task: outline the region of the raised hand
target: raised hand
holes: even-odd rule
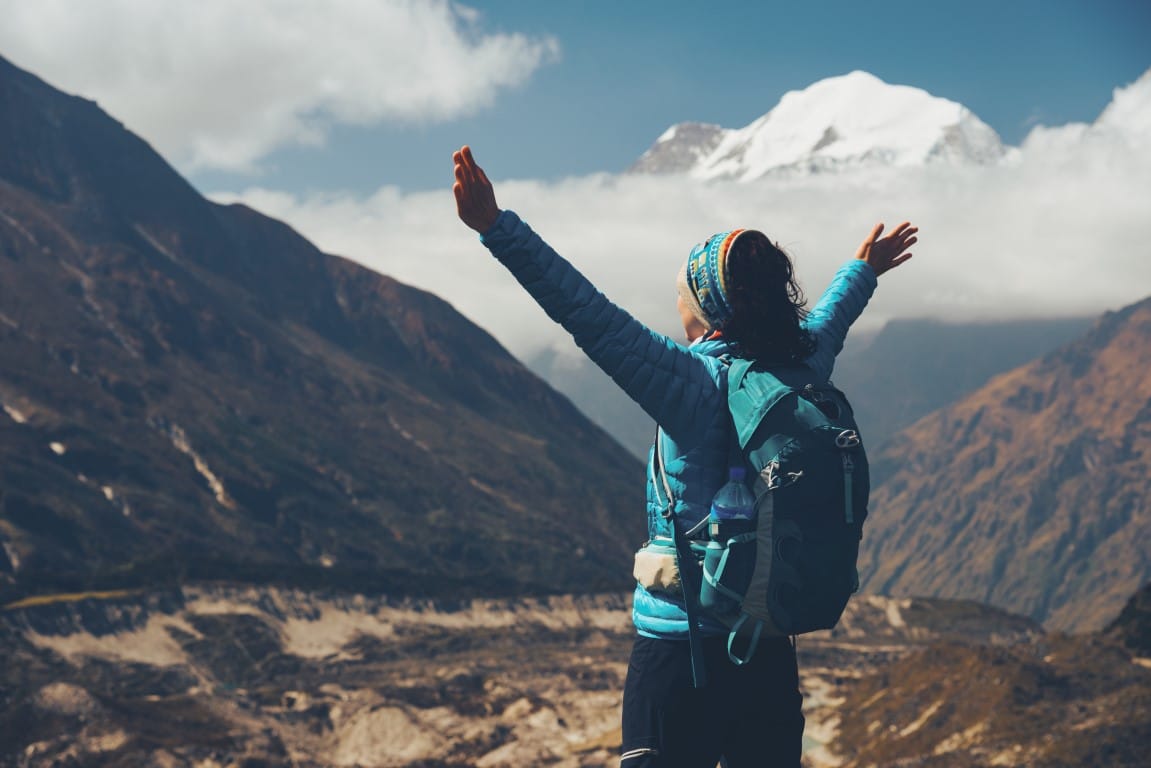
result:
[[[879,238],[884,229],[883,223],[878,223],[859,247],[854,257],[868,263],[878,276],[901,265],[913,257],[907,249],[917,242],[918,227],[913,227],[909,222],[902,222],[887,237]]]
[[[458,151],[453,154],[455,180],[453,190],[457,205],[458,216],[467,226],[482,234],[490,230],[499,215],[500,211],[495,199],[493,186],[482,169],[476,164],[469,146],[465,145]]]

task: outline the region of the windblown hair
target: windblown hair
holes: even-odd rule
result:
[[[742,233],[735,241],[727,258],[728,297],[733,310],[733,316],[723,329],[724,336],[733,344],[740,356],[771,366],[799,365],[815,351],[815,341],[801,323],[807,316],[805,297],[794,276],[793,264],[787,254],[759,231]]]

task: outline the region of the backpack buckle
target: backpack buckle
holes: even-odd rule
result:
[[[838,448],[845,449],[858,447],[862,442],[857,432],[853,430],[844,430],[837,435],[835,439],[835,443]]]
[[[774,490],[782,485],[781,480],[777,474],[780,468],[779,462],[773,460],[766,465],[764,473],[765,475],[764,479],[767,490],[770,491]]]
[[[803,470],[793,472],[787,471],[785,479],[780,473],[781,465],[779,461],[773,460],[766,465],[764,472],[764,480],[767,491],[773,491],[788,485],[796,483],[804,474]]]

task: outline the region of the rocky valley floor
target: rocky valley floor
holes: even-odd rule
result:
[[[0,766],[314,767],[617,766],[620,698],[632,633],[627,598],[615,595],[445,604],[203,585],[174,592],[59,598],[0,611]],[[800,638],[799,649],[808,720],[806,760],[810,766],[1136,765],[1151,736],[1151,664],[1108,635],[1052,636],[1025,619],[972,603],[859,597],[834,631]]]

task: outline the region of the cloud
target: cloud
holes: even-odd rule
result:
[[[0,0],[0,49],[8,57],[60,87],[98,100],[104,108],[129,124],[183,170],[206,168],[251,171],[267,153],[285,146],[322,144],[332,125],[451,119],[490,105],[500,89],[522,84],[537,68],[559,55],[555,39],[483,32],[479,12],[447,0],[271,0],[168,2],[149,0],[104,0],[97,2]]]
[[[692,245],[713,233],[743,225],[762,229],[794,255],[799,276],[812,300],[878,219],[893,225],[905,217],[922,227],[921,239],[911,263],[884,277],[862,324],[874,327],[892,317],[975,319],[1100,313],[1151,295],[1151,218],[1146,211],[1151,195],[1151,75],[1116,93],[1114,101],[1095,124],[1036,128],[1004,164],[989,167],[959,168],[942,166],[730,184],[700,182],[676,177],[595,175],[548,184],[529,180],[496,181],[498,202],[515,210],[610,297],[645,322],[668,333],[676,330],[674,275]],[[568,351],[573,347],[457,219],[447,181],[443,192],[407,194],[389,186],[366,198],[344,195],[298,197],[260,189],[215,197],[240,201],[290,223],[322,248],[441,295],[523,357],[549,346]],[[499,168],[487,169],[498,180]]]

